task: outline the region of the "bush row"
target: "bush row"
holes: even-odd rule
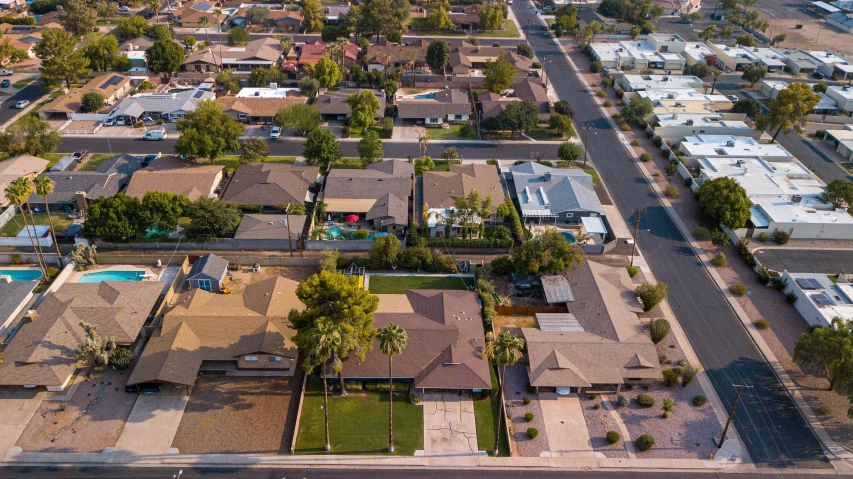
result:
[[[494,238],[468,239],[450,239],[432,238],[427,241],[427,246],[439,248],[482,248],[509,249],[513,244],[512,239]]]

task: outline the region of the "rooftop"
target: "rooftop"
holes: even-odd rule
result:
[[[621,58],[627,58],[644,59],[653,62],[663,62],[667,59],[653,47],[654,46],[644,41],[625,41],[617,43],[591,43],[590,48],[604,61],[615,61]],[[673,54],[677,57],[679,55]]]
[[[853,88],[845,85],[832,85],[827,87],[827,93],[831,91],[833,94],[843,98],[846,100],[853,100]]]
[[[287,98],[289,93],[292,94],[294,93],[299,94],[301,90],[298,88],[282,88],[275,86],[277,84],[271,84],[270,87],[258,88],[252,87],[242,88],[235,96],[238,98]]]
[[[703,81],[697,77],[684,75],[624,75],[622,80],[623,84],[630,85],[630,88],[635,91],[646,90],[674,89],[695,88],[703,86]]]
[[[691,101],[696,101],[708,103],[728,102],[730,101],[725,95],[717,94],[712,95],[702,93],[698,90],[694,88],[667,88],[657,90],[643,91],[637,92],[640,97],[649,99],[653,102],[664,100],[684,102]]]
[[[726,120],[722,114],[712,115],[696,113],[678,113],[674,114],[664,114],[656,115],[658,126],[662,127],[683,126],[692,126],[701,127],[705,126],[712,127],[723,127],[733,129],[751,130],[751,126],[742,121],[732,120]]]
[[[286,240],[289,238],[297,238],[301,235],[306,219],[305,215],[248,214],[247,214],[243,217],[234,237],[238,240]]]
[[[828,325],[836,316],[848,321],[853,321],[853,285],[845,278],[841,276],[835,284],[826,274],[814,273],[796,273],[786,272],[794,280],[790,287],[800,289],[805,297],[819,312],[822,316],[823,321],[818,325]]]
[[[699,135],[686,137],[680,144],[678,148],[691,157],[718,157],[722,156],[743,158],[744,157],[774,157],[792,158],[791,154],[780,145],[776,144],[762,144],[752,138],[729,135]]]
[[[604,210],[594,190],[592,177],[581,169],[554,169],[532,162],[526,162],[520,165],[515,165],[510,168],[519,204],[524,217],[539,217],[552,216],[562,213],[582,210],[596,212],[603,215]]]
[[[469,195],[472,190],[477,190],[483,200],[489,196],[492,200],[492,211],[496,211],[497,207],[504,202],[505,196],[501,177],[495,165],[477,164],[450,165],[450,172],[423,172],[423,188],[424,202],[433,208],[447,208],[455,205],[455,198]]]
[[[130,179],[125,194],[141,199],[149,191],[157,191],[170,192],[185,196],[191,201],[201,197],[209,197],[220,180],[223,167],[215,165],[200,165],[194,162],[184,161],[174,157],[157,159],[147,168],[137,170]]]
[[[268,206],[294,204],[302,204],[309,199],[309,187],[317,181],[319,174],[319,167],[313,166],[299,166],[283,163],[242,163],[232,176],[222,196],[223,201],[239,204]]]

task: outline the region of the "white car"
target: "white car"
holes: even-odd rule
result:
[[[734,95],[729,95],[728,97],[731,101],[733,103],[737,103],[739,100],[738,96]]]
[[[116,120],[114,117],[110,117],[103,121],[103,126],[111,126],[115,125]]]
[[[30,101],[28,100],[21,100],[16,103],[15,106],[16,109],[23,109],[27,107],[30,103]]]
[[[569,387],[557,387],[556,390],[556,394],[560,396],[567,396],[571,394],[571,388]]]
[[[13,71],[3,69],[5,70],[0,70],[0,76],[11,76],[13,75]]]
[[[270,139],[279,139],[281,135],[281,128],[278,126],[273,126],[270,133]]]
[[[126,120],[122,117],[123,118],[118,118],[115,123],[118,126],[123,126],[127,124]]]
[[[120,6],[119,9],[120,12],[129,12],[130,10],[131,9],[127,6]]]

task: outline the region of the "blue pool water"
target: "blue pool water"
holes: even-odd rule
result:
[[[436,93],[433,92],[431,93],[422,94],[414,95],[415,100],[416,99],[433,99],[436,97]]]
[[[561,232],[560,234],[564,237],[565,241],[570,244],[576,243],[576,239],[573,235],[573,234],[565,232]]]
[[[31,269],[0,269],[0,276],[9,276],[12,281],[35,281],[41,278],[42,274],[39,270]]]
[[[141,281],[143,276],[145,273],[141,271],[105,271],[85,274],[80,278],[79,283],[99,283],[105,281]]]
[[[344,240],[351,239],[351,233],[345,231],[341,228],[337,226],[332,226],[325,231],[335,240]],[[370,232],[368,238],[365,240],[373,240],[375,236],[375,232]]]

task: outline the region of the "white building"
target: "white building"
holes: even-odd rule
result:
[[[828,86],[825,95],[835,101],[838,109],[849,112],[853,111],[853,88],[847,85],[841,86],[834,85],[832,86]]]
[[[798,298],[794,305],[803,318],[812,326],[824,327],[829,325],[834,318],[839,317],[847,321],[853,320],[853,287],[843,275],[839,275],[838,279],[835,284],[827,275],[818,273],[792,273],[785,271],[781,276],[787,283],[785,293],[792,293]]]
[[[817,72],[821,73],[828,78],[832,78],[834,74],[838,74],[838,78],[842,80],[847,79],[848,74],[853,74],[853,64],[842,56],[832,51],[808,51],[807,53],[818,65]]]
[[[744,121],[727,119],[724,114],[703,114],[677,113],[656,115],[650,123],[655,135],[661,138],[668,144],[677,144],[689,137],[702,134],[718,136],[735,137],[745,136],[758,140],[763,132],[753,128]]]
[[[853,126],[849,125],[845,125],[845,128],[841,130],[826,130],[822,140],[832,142],[835,147],[837,152],[847,161],[853,161]]]
[[[651,34],[646,41],[624,41],[616,43],[592,43],[590,47],[593,57],[605,66],[613,68],[620,68],[624,66],[640,70],[648,68],[656,69],[677,70],[683,69],[686,63],[685,59],[678,53],[684,51],[687,43],[677,35],[665,34]]]
[[[687,42],[684,51],[680,53],[685,59],[687,66],[691,66],[696,63],[702,62],[714,65],[717,57],[716,53],[703,43],[699,42]]]
[[[668,89],[694,89],[703,88],[704,82],[696,76],[680,75],[625,75],[616,81],[625,92]]]
[[[695,136],[687,137],[679,144],[679,149],[685,153],[684,159],[705,158],[758,158],[770,162],[790,162],[794,160],[793,156],[779,144],[760,144],[756,139],[746,136],[700,135]]]
[[[641,91],[635,93],[642,98],[647,98],[654,104],[661,102],[673,102],[675,106],[685,106],[689,104],[698,104],[707,105],[714,110],[727,110],[732,108],[732,101],[724,95],[718,94],[705,94],[694,88],[669,88],[657,90]],[[625,97],[630,101],[631,95]]]
[[[276,83],[271,83],[268,87],[264,88],[264,87],[259,88],[253,87],[247,88],[243,88],[234,96],[238,98],[287,98],[289,93],[292,94],[300,93],[300,88],[279,88]]]

